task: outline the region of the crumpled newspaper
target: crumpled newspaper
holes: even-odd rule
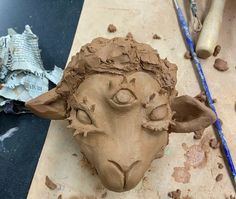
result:
[[[6,36],[0,37],[0,112],[3,110],[8,113],[15,113],[13,104],[18,101],[25,102],[42,94],[48,91],[49,80],[55,84],[57,84],[61,79],[63,74],[63,70],[55,66],[53,71],[48,71],[44,69],[42,60],[40,54],[38,43],[38,38],[31,30],[30,25],[25,25],[25,31],[21,34],[16,33],[13,29],[8,29],[8,35]],[[20,108],[18,113],[23,113],[27,112],[26,110]],[[12,107],[12,109],[8,107]]]

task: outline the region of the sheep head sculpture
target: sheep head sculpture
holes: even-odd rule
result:
[[[135,188],[154,159],[162,157],[164,149],[168,142],[169,132],[191,132],[205,128],[215,122],[215,114],[203,104],[189,96],[182,96],[178,97],[175,91],[177,66],[166,59],[161,59],[156,51],[149,45],[137,42],[131,38],[116,38],[110,39],[98,38],[82,47],[79,53],[74,56],[65,70],[63,78],[56,88],[26,103],[27,107],[38,116],[55,120],[68,120],[69,128],[75,129],[74,136],[78,141],[81,151],[95,168],[104,186],[113,191],[122,192]]]

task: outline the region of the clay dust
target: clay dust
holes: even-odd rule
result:
[[[207,135],[203,137],[199,144],[195,144],[191,146],[188,147],[186,143],[183,143],[182,146],[186,153],[185,152],[184,156],[186,160],[183,167],[175,167],[172,176],[175,180],[175,181],[180,183],[184,183],[184,184],[189,182],[191,177],[190,170],[192,168],[194,169],[199,168],[204,168],[207,162],[207,154],[209,151],[209,144],[210,136]]]
[[[161,38],[159,35],[155,34],[153,35],[153,39],[157,39],[160,40]]]
[[[189,182],[191,177],[191,174],[189,172],[189,168],[183,167],[175,167],[172,176],[175,180],[177,182],[182,183],[184,184]]]

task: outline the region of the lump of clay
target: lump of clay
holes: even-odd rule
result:
[[[219,54],[221,50],[221,46],[219,45],[217,45],[214,50],[213,55],[215,57]]]
[[[156,34],[154,34],[153,37],[153,39],[158,39],[158,40],[162,38],[158,35]]]
[[[186,51],[184,55],[184,58],[187,59],[191,59],[192,57],[190,51]]]
[[[177,66],[166,59],[161,59],[158,53],[149,45],[137,42],[131,38],[115,38],[111,39],[97,38],[82,47],[79,53],[74,56],[65,70],[63,78],[56,88],[26,103],[29,108],[37,115],[51,119],[68,120],[68,127],[74,129],[74,137],[78,142],[81,150],[88,160],[95,168],[104,186],[112,191],[121,192],[134,188],[140,181],[154,159],[162,157],[170,132],[190,132],[204,129],[215,121],[215,116],[212,111],[199,101],[189,96],[176,97],[176,89],[175,91]]]
[[[108,29],[107,27],[108,32],[113,33],[114,31],[115,33],[117,29],[115,25],[111,24],[109,24]]]
[[[227,71],[229,69],[228,66],[227,62],[222,59],[218,58],[215,60],[214,67],[214,68],[220,71]]]

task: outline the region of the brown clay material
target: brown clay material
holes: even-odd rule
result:
[[[216,138],[212,138],[211,140],[210,138],[209,145],[212,149],[215,149],[219,148],[219,144],[220,145]]]
[[[47,175],[45,179],[45,184],[49,189],[54,190],[58,187],[57,186]]]
[[[215,121],[215,116],[212,111],[199,101],[189,96],[182,96],[176,97],[176,80],[177,66],[166,59],[161,59],[158,53],[149,45],[137,42],[130,38],[115,38],[111,39],[97,38],[82,47],[79,53],[74,56],[65,70],[63,78],[56,88],[26,103],[26,106],[39,116],[52,119],[67,120],[70,128],[75,130],[73,135],[79,144],[82,152],[96,171],[104,186],[110,190],[121,192],[129,190],[136,186],[141,180],[155,158],[163,157],[165,147],[168,143],[169,132],[187,133],[200,130],[207,127]]]
[[[215,179],[216,181],[217,182],[221,181],[223,178],[223,174],[218,174]]]
[[[133,39],[133,34],[130,32],[128,32],[126,36],[127,39]]]
[[[217,99],[215,97],[212,101],[214,102],[212,103],[216,103],[217,101]]]
[[[99,199],[94,195],[84,195],[74,196],[75,195],[71,196],[67,199]]]
[[[228,66],[227,62],[222,59],[218,58],[215,60],[214,67],[214,68],[218,70],[219,71],[223,71],[221,72],[226,71],[229,69]]]
[[[171,198],[176,199],[180,199],[181,195],[181,190],[177,189],[176,191],[172,191],[168,193],[168,196]]]
[[[220,169],[224,169],[222,168],[224,167],[222,163],[216,163],[218,164],[218,168]]]
[[[200,129],[202,130],[195,131],[194,134],[193,138],[196,139],[201,139],[205,129]]]
[[[117,29],[115,25],[111,24],[109,24],[108,29],[107,27],[108,32],[112,33],[117,31]]]
[[[207,157],[206,153],[208,152],[208,148],[205,147],[204,139],[202,139],[200,144],[195,144],[189,147],[184,143],[182,145],[184,149],[187,152],[184,155],[186,160],[184,164],[185,164],[185,167],[190,168],[190,167],[197,168],[201,168],[205,166],[207,161]]]
[[[176,182],[182,183],[184,184],[189,183],[191,176],[191,175],[188,168],[184,167],[175,167],[172,176]]]
[[[203,103],[206,104],[207,100],[207,98],[204,92],[202,90],[199,94],[194,97],[194,98]]]
[[[220,52],[221,48],[221,46],[219,45],[217,45],[214,50],[213,55],[214,56],[216,57]]]
[[[186,164],[188,164],[190,166],[195,167],[193,168],[201,167],[206,164],[206,157],[204,149],[203,151],[202,148],[198,145],[193,145],[193,146],[189,148],[185,155],[186,159]]]
[[[62,195],[60,194],[57,199],[62,199]]]
[[[156,39],[160,40],[161,38],[159,35],[155,34],[153,35],[153,39],[157,40]]]
[[[184,55],[184,58],[187,59],[191,59],[192,57],[190,52],[188,51],[186,51]]]
[[[219,119],[221,126],[223,125],[223,121],[219,118]]]
[[[94,167],[85,156],[82,152],[82,158],[80,160],[80,166],[83,168],[87,169],[91,174],[92,176],[93,174],[93,176],[97,174],[97,172],[95,168]]]

